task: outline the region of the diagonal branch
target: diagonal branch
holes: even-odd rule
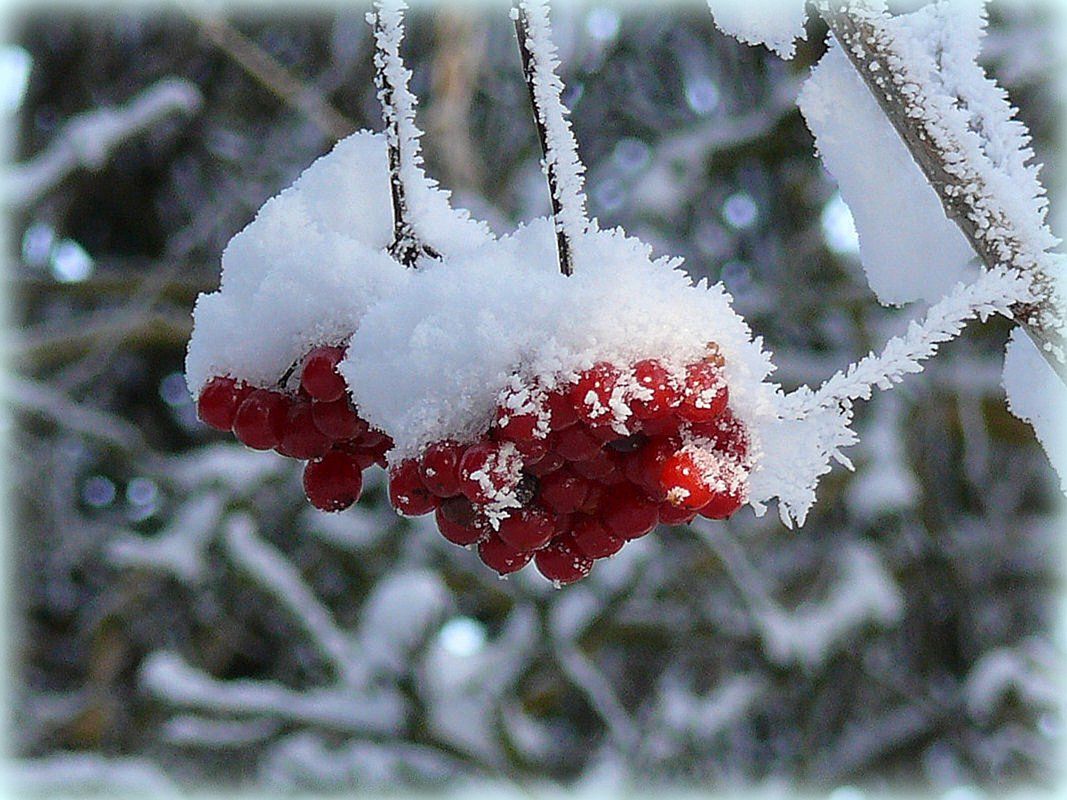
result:
[[[1010,308],[1014,319],[1021,325],[1056,372],[1067,384],[1067,320],[1054,275],[1064,267],[1062,257],[1046,252],[1054,241],[1044,224],[1043,215],[1036,222],[1003,200],[989,183],[996,168],[981,145],[973,140],[982,134],[970,128],[966,116],[966,99],[935,91],[916,73],[915,64],[909,60],[905,43],[899,41],[885,12],[871,10],[860,0],[846,4],[821,0],[815,5],[844,52],[870,90],[941,201],[944,211],[959,227],[987,269],[1006,267],[1022,272],[1028,278],[1033,299],[1017,302]]]
[[[586,215],[583,178],[584,167],[578,157],[576,142],[567,117],[568,112],[561,99],[563,84],[555,72],[558,62],[552,40],[546,0],[522,0],[515,3],[512,11],[525,79],[528,89],[544,158],[544,169],[550,187],[560,269],[565,276],[573,274],[573,242],[588,229],[589,223]]]
[[[438,259],[441,255],[432,247],[419,240],[412,221],[407,189],[418,179],[417,171],[421,162],[418,144],[421,133],[414,124],[415,99],[407,86],[411,73],[404,65],[398,49],[404,33],[402,13],[405,3],[394,0],[394,2],[377,2],[375,11],[366,16],[373,27],[375,43],[375,79],[385,124],[394,226],[394,239],[387,250],[396,260],[408,267],[415,267],[420,255]]]

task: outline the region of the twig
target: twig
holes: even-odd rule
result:
[[[522,63],[523,72],[534,113],[534,118],[544,156],[543,167],[550,187],[560,270],[565,275],[573,275],[573,242],[589,228],[586,214],[583,181],[584,167],[577,155],[577,145],[561,98],[563,86],[555,71],[558,64],[555,47],[552,42],[547,6],[543,0],[520,0],[514,4],[512,12]]]
[[[1023,219],[1018,209],[1010,208],[990,185],[989,174],[997,169],[982,147],[971,140],[982,135],[969,127],[963,100],[931,91],[905,56],[905,49],[889,25],[888,13],[867,8],[861,0],[844,3],[821,0],[815,5],[849,60],[860,75],[940,199],[946,215],[955,222],[988,270],[1006,266],[1026,274],[1032,286],[1033,299],[1012,304],[1012,317],[1020,323],[1061,379],[1067,384],[1067,320],[1053,277],[1059,257],[1044,250],[1053,240],[1042,220]]]
[[[295,76],[252,41],[222,18],[204,14],[194,16],[206,36],[221,50],[249,74],[288,105],[304,114],[322,133],[335,140],[345,138],[356,129],[354,124],[329,104],[321,95]]]
[[[389,3],[377,2],[375,11],[367,15],[368,22],[373,25],[375,44],[375,81],[385,123],[395,237],[387,250],[396,260],[413,269],[421,255],[439,259],[440,254],[432,247],[420,241],[412,222],[407,189],[418,177],[416,173],[421,162],[418,145],[421,133],[414,124],[415,99],[407,86],[411,73],[404,65],[398,49],[404,34],[402,12],[406,6],[401,0]]]
[[[174,113],[191,114],[199,109],[202,99],[199,89],[191,82],[177,78],[166,78],[145,89],[121,107],[104,108],[79,114],[68,121],[43,153],[22,164],[14,165],[4,172],[0,181],[0,203],[18,207],[29,205],[59,184],[70,173],[80,167],[97,171],[106,163],[113,150],[127,140],[148,130],[161,120]]]

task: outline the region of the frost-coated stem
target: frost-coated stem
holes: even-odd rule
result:
[[[528,89],[544,158],[543,165],[551,193],[560,269],[564,275],[573,275],[573,242],[587,230],[589,223],[586,215],[583,176],[584,168],[578,156],[577,145],[568,118],[568,112],[561,99],[563,85],[555,70],[559,64],[552,38],[546,0],[522,0],[515,3],[512,11],[525,79]]]
[[[981,132],[970,125],[965,101],[930,87],[916,68],[915,58],[891,27],[889,14],[866,7],[862,1],[819,0],[815,5],[837,41],[882,108],[941,201],[947,216],[958,226],[989,271],[1005,265],[1025,275],[1032,285],[1030,299],[1012,304],[1011,316],[1019,322],[1063,381],[1067,384],[1067,312],[1054,275],[1064,269],[1063,258],[1046,251],[1053,239],[1042,218],[1032,219],[1002,199],[990,184],[995,167],[982,148]]]
[[[411,73],[404,65],[399,50],[403,34],[402,12],[407,6],[400,0],[383,0],[376,4],[376,10],[367,14],[367,20],[373,27],[375,42],[375,80],[382,109],[388,150],[388,158],[394,225],[394,238],[387,251],[406,267],[415,267],[420,256],[440,257],[436,250],[420,241],[412,224],[406,189],[422,178],[417,174],[421,159],[418,142],[422,134],[415,125],[414,118],[416,100],[407,86]]]
[[[900,382],[905,374],[921,372],[920,362],[936,355],[939,345],[956,337],[970,319],[977,317],[983,319],[994,314],[1010,316],[1014,307],[1029,295],[1030,285],[1028,278],[1017,270],[1002,267],[985,273],[973,283],[960,285],[930,308],[922,324],[912,321],[905,334],[891,338],[878,356],[872,353],[830,378],[817,390],[802,388],[785,398],[782,411],[786,417],[802,418],[820,408],[839,406],[849,407],[856,399],[869,399],[874,388],[887,389]]]

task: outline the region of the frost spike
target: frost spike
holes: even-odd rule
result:
[[[401,0],[380,0],[375,5],[376,10],[367,14],[367,20],[373,27],[375,43],[375,80],[382,109],[387,143],[394,230],[393,240],[388,248],[389,254],[406,267],[414,268],[421,254],[437,259],[441,255],[432,247],[420,241],[410,219],[405,188],[412,183],[412,173],[422,162],[418,144],[421,134],[414,122],[416,99],[407,87],[411,72],[404,66],[399,50],[403,34],[403,11],[408,6]]]
[[[560,270],[565,276],[573,274],[573,242],[588,229],[589,223],[586,215],[583,176],[584,168],[578,156],[577,145],[567,117],[569,112],[561,100],[563,85],[555,71],[558,64],[545,0],[520,0],[514,3],[512,13],[521,57],[524,76],[528,89],[544,158],[543,167],[551,192]]]

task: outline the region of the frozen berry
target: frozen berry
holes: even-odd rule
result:
[[[314,399],[325,402],[330,402],[338,399],[345,393],[346,385],[336,368],[343,356],[343,350],[338,347],[324,347],[315,348],[305,357],[301,374],[301,387]]]
[[[362,489],[362,470],[349,454],[334,450],[319,459],[308,462],[304,469],[303,482],[305,493],[312,505],[323,511],[340,511],[350,506],[358,500]]]
[[[507,544],[497,535],[493,534],[479,543],[478,548],[479,556],[484,563],[499,574],[504,575],[515,572],[523,567],[531,560],[533,553],[529,551],[519,551]]]
[[[452,497],[460,494],[459,463],[464,450],[463,446],[451,440],[432,443],[425,451],[420,462],[419,471],[423,483],[431,492],[439,497]]]
[[[674,409],[681,403],[682,395],[677,383],[663,366],[656,359],[645,359],[634,364],[633,371],[634,381],[636,385],[630,405],[635,417],[640,420],[649,420],[661,418],[671,414]]]
[[[332,440],[343,440],[360,438],[369,429],[366,421],[359,417],[345,395],[331,402],[313,402],[312,407],[312,414],[314,422],[318,429]]]
[[[557,585],[562,585],[572,583],[588,575],[592,567],[593,559],[584,553],[576,546],[573,537],[564,535],[557,538],[548,545],[534,554],[535,565],[542,575]]]
[[[542,458],[532,463],[523,462],[526,464],[525,471],[529,474],[538,477],[545,476],[559,469],[566,463],[563,457],[557,452],[550,449]]]
[[[710,501],[698,510],[700,516],[711,519],[720,520],[727,519],[740,509],[743,504],[743,498],[739,492],[731,491],[713,493]]]
[[[614,536],[601,521],[593,517],[584,517],[573,524],[573,537],[576,547],[587,556],[594,559],[603,558],[614,554],[620,550],[625,543],[624,539]]]
[[[664,462],[682,446],[678,439],[657,437],[648,441],[642,448],[626,456],[624,462],[624,473],[630,482],[650,493],[658,496],[661,492],[660,479]]]
[[[474,544],[486,538],[490,533],[489,529],[478,513],[473,504],[465,497],[453,497],[442,500],[435,512],[435,520],[441,533],[446,540],[461,546]]]
[[[728,402],[728,391],[727,386],[721,375],[721,371],[714,362],[705,360],[691,365],[687,368],[682,401],[677,412],[680,417],[691,422],[704,422],[713,419],[723,412]]]
[[[522,459],[524,465],[530,466],[542,460],[549,453],[549,447],[545,439],[535,439],[525,442],[514,442],[515,446]]]
[[[509,516],[499,523],[498,536],[506,543],[517,550],[526,551],[536,550],[549,542],[556,533],[556,522],[554,516],[545,510],[535,506],[512,510]]]
[[[685,525],[692,521],[697,515],[697,511],[674,505],[669,502],[665,502],[659,505],[659,523],[667,525]]]
[[[388,490],[390,501],[396,510],[405,516],[417,516],[428,513],[438,505],[438,498],[426,488],[420,476],[418,463],[412,459],[406,459],[390,470]]]
[[[278,445],[284,433],[287,412],[289,403],[286,397],[279,393],[263,389],[256,389],[246,397],[236,412],[233,425],[233,431],[238,440],[250,448],[260,450],[268,450]]]
[[[583,425],[574,425],[555,434],[550,445],[554,447],[555,451],[565,459],[569,461],[578,461],[587,459],[592,457],[601,449],[602,443],[590,433],[588,427]]]
[[[560,431],[578,422],[578,416],[568,390],[560,389],[548,393],[545,400],[545,406],[550,416],[550,428],[554,431]]]
[[[625,479],[623,472],[623,456],[615,451],[608,449],[600,449],[591,458],[574,462],[570,465],[574,472],[593,481],[606,484],[613,484]]]
[[[579,509],[584,503],[589,492],[590,484],[589,480],[577,474],[570,468],[564,467],[541,478],[539,496],[542,503],[551,510],[561,514],[571,513]]]
[[[300,460],[307,460],[323,456],[330,448],[331,443],[328,437],[314,424],[312,408],[310,402],[295,402],[290,405],[286,415],[285,426],[281,441],[276,448],[279,453],[288,457]]]
[[[513,445],[493,442],[479,442],[468,447],[461,458],[459,465],[459,487],[462,493],[475,503],[484,504],[489,503],[517,483],[521,475],[522,460]]]
[[[613,535],[626,539],[634,539],[649,533],[658,522],[658,504],[650,500],[630,486],[625,484],[607,490],[600,502],[599,517]]]
[[[749,448],[749,436],[743,423],[727,408],[718,418],[705,423],[691,425],[692,431],[695,435],[709,439],[714,448],[728,454],[738,460],[742,460],[747,456]]]
[[[660,476],[660,485],[668,502],[680,508],[695,511],[707,504],[712,498],[713,490],[704,476],[704,472],[700,467],[690,452],[683,450],[670,455],[663,463]]]
[[[533,410],[515,410],[505,406],[497,407],[495,422],[496,438],[517,443],[533,441],[538,438],[538,416]]]
[[[600,362],[581,374],[569,393],[572,404],[579,418],[589,424],[610,423],[614,415],[611,403],[614,391],[620,377],[620,372],[615,366],[607,362]]]
[[[231,430],[238,407],[252,390],[247,384],[239,383],[228,377],[214,377],[204,386],[197,400],[197,411],[199,419],[208,425],[218,430],[225,431]]]

